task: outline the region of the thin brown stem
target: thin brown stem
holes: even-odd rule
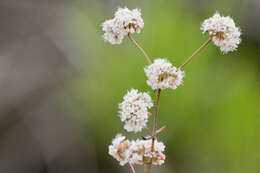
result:
[[[147,132],[150,136],[154,136],[153,135],[151,131],[148,127],[146,127]]]
[[[154,120],[153,125],[153,132],[152,141],[151,152],[155,151],[154,150],[154,143],[156,138],[156,134],[157,126],[158,116],[159,104],[160,94],[161,90],[159,88],[157,91],[156,101],[155,108]],[[146,173],[151,173],[152,161],[151,159],[151,161],[148,165],[147,163]]]
[[[194,57],[204,48],[209,44],[212,39],[212,37],[210,37],[204,44],[191,55],[179,68],[180,70],[184,68],[183,67],[191,61],[193,57]]]
[[[155,110],[154,120],[153,124],[154,122],[153,127],[153,138],[157,138],[156,137],[157,124],[158,116],[159,104],[160,94],[161,90],[159,88],[157,91],[156,101]],[[152,149],[153,151],[153,148]]]
[[[161,133],[166,130],[166,125],[164,125],[164,126],[157,130],[156,131],[156,135],[160,134]]]
[[[152,163],[151,163],[144,165],[144,173],[151,173],[151,171]]]
[[[153,135],[151,131],[149,130],[148,134],[149,132],[149,136],[142,136],[141,135],[142,139],[147,140],[149,140],[153,138]],[[165,131],[166,129],[166,125],[164,125],[164,126],[157,130],[156,131],[156,135],[157,135]]]
[[[128,162],[130,167],[132,171],[132,173],[136,173],[134,168],[132,164],[129,162]]]
[[[135,41],[131,35],[132,34],[128,34],[128,36],[131,42],[141,51],[149,65],[151,64],[151,61],[147,54],[145,52],[139,44]]]

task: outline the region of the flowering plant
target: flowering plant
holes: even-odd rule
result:
[[[146,129],[149,136],[134,140],[129,140],[121,134],[116,135],[109,147],[109,154],[119,161],[120,165],[129,164],[133,173],[135,173],[134,164],[145,165],[145,172],[150,173],[152,165],[160,165],[164,163],[166,157],[164,153],[165,149],[165,145],[161,142],[157,141],[157,135],[165,130],[166,126],[157,129],[158,114],[160,94],[162,90],[169,88],[174,90],[183,84],[184,73],[183,68],[203,49],[212,41],[224,53],[236,50],[241,41],[240,37],[241,33],[240,29],[236,26],[232,18],[221,16],[217,11],[211,18],[207,19],[202,23],[201,28],[202,31],[209,34],[209,39],[186,60],[183,64],[178,67],[173,66],[167,59],[158,58],[152,63],[149,57],[138,43],[133,39],[132,34],[136,33],[140,33],[144,26],[143,20],[141,16],[141,11],[137,9],[130,10],[126,8],[119,8],[115,13],[114,18],[106,21],[102,25],[102,29],[104,32],[103,39],[112,44],[121,44],[124,38],[128,37],[133,44],[139,49],[144,56],[148,64],[144,69],[144,71],[147,77],[147,83],[151,88],[157,92],[155,103],[155,110],[152,131],[147,126],[148,118],[153,115],[148,111],[154,104],[148,93],[144,92],[140,92],[136,89],[130,89],[124,97],[122,103],[119,104],[119,114],[121,121],[125,123],[124,128],[126,131],[136,133]]]

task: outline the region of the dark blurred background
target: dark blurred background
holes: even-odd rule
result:
[[[185,68],[186,74],[183,86],[174,91],[168,89],[162,93],[159,115],[159,126],[167,124],[167,130],[158,139],[165,142],[167,159],[163,166],[154,168],[154,172],[195,173],[260,173],[260,167],[260,58],[260,0],[254,0],[142,0],[27,0],[0,0],[0,7],[0,169],[0,173],[41,173],[130,172],[128,166],[122,167],[107,153],[107,148],[115,134],[120,132],[133,139],[143,134],[127,134],[117,114],[117,106],[128,89],[133,88],[149,92],[154,98],[155,94],[146,84],[144,71],[145,59],[126,38],[122,45],[113,46],[103,41],[101,37],[102,33],[100,25],[104,20],[112,18],[116,7],[141,8],[145,25],[141,33],[134,36],[152,58],[159,57],[167,58],[178,67],[197,48],[207,39],[207,35],[202,35],[200,25],[203,20],[213,15],[217,9],[222,15],[230,15],[242,29],[242,43],[236,52],[223,55],[212,43]],[[137,171],[142,173],[142,167],[137,166]]]

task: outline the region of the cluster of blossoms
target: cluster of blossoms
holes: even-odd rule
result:
[[[165,159],[164,151],[165,147],[164,143],[156,141],[157,129],[158,104],[160,95],[160,91],[169,88],[174,90],[178,87],[183,84],[184,71],[181,69],[212,40],[216,46],[220,47],[220,50],[225,53],[236,50],[241,41],[240,36],[240,29],[236,27],[234,21],[229,17],[223,17],[218,13],[203,22],[201,28],[204,34],[206,31],[210,36],[209,40],[206,42],[190,57],[178,68],[172,65],[168,60],[159,58],[154,60],[153,64],[144,51],[133,39],[130,34],[139,33],[144,26],[144,23],[139,9],[118,8],[114,15],[114,18],[106,21],[101,25],[104,32],[103,39],[112,44],[120,44],[124,38],[124,37],[128,35],[130,39],[135,45],[144,55],[149,65],[143,69],[147,77],[147,83],[153,90],[157,90],[157,95],[155,107],[155,113],[153,131],[151,133],[148,127],[149,137],[145,137],[141,140],[139,139],[130,141],[124,136],[120,134],[115,137],[109,147],[109,154],[119,161],[121,166],[129,163],[131,167],[134,164],[160,165],[164,163]],[[123,97],[123,102],[119,104],[119,114],[121,121],[125,123],[124,127],[127,131],[136,133],[141,131],[145,128],[149,118],[152,114],[148,111],[153,105],[152,99],[146,92],[142,93],[136,89],[132,89]]]
[[[133,89],[127,93],[124,97],[124,101],[123,102],[119,104],[120,114],[121,121],[125,122],[124,128],[129,132],[134,131],[132,132],[137,132],[141,131],[143,127],[145,127],[148,120],[148,115],[150,114],[147,110],[153,106],[153,105],[151,97],[146,93],[139,93],[137,89]]]
[[[130,154],[131,156],[130,147],[132,146],[132,142],[131,142],[125,138],[127,137],[120,135],[122,134],[117,134],[115,138],[112,141],[112,145],[109,146],[109,154],[115,158],[115,159],[119,161],[120,165],[124,165],[129,162]]]
[[[225,17],[221,16],[218,12],[216,12],[213,17],[210,18],[205,20],[202,24],[201,29],[203,33],[207,32],[211,36],[213,41],[216,46],[220,47],[220,50],[225,53],[236,50],[238,46],[238,45],[241,41],[240,37],[241,33],[240,29],[236,26],[232,18],[228,17],[230,16]]]
[[[161,89],[162,90],[169,88],[171,88],[175,90],[178,86],[182,84],[183,82],[182,80],[184,76],[184,72],[177,68],[173,66],[172,65],[168,60],[164,59],[155,59],[154,63],[145,68],[144,70],[148,78],[147,83],[153,90]]]
[[[154,142],[154,148],[151,152],[152,140],[141,140],[137,139],[136,141],[130,141],[120,134],[118,134],[113,140],[111,145],[109,147],[109,154],[113,156],[115,159],[119,161],[120,165],[124,165],[129,162],[129,163],[134,164],[139,164],[139,165],[151,163],[155,165],[159,165],[163,164],[165,159],[165,155],[163,153],[165,149],[165,145],[161,142],[158,142],[156,139]]]
[[[132,154],[130,160],[131,163],[136,164],[140,164],[153,162],[151,163],[155,165],[160,165],[164,163],[165,157],[164,153],[163,153],[165,149],[165,145],[161,142],[158,142],[156,139],[154,142],[154,147],[153,151],[151,151],[152,145],[152,140],[141,140],[137,139],[136,141],[132,142],[132,146],[130,148]]]
[[[142,28],[144,27],[144,23],[141,14],[140,10],[138,9],[129,10],[129,9],[125,7],[126,8],[118,8],[114,15],[114,18],[106,21],[102,24],[102,30],[105,32],[103,36],[104,40],[109,42],[112,44],[121,44],[123,39],[126,35],[136,33],[140,33]]]

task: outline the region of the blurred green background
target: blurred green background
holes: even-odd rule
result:
[[[142,91],[148,91],[155,99],[155,94],[146,84],[146,77],[143,70],[146,62],[142,55],[126,37],[122,44],[114,46],[104,42],[101,37],[102,33],[100,25],[104,20],[112,18],[114,12],[118,6],[126,6],[130,8],[141,8],[145,26],[141,33],[134,36],[147,52],[152,59],[160,57],[169,59],[174,65],[179,66],[189,56],[207,39],[208,35],[201,35],[200,25],[203,20],[213,15],[217,9],[222,15],[232,15],[237,25],[241,27],[243,33],[242,42],[237,51],[224,55],[212,43],[195,58],[190,64],[185,67],[186,76],[184,80],[184,85],[176,90],[166,90],[162,92],[159,114],[159,126],[167,125],[167,130],[158,138],[166,143],[166,167],[169,167],[169,172],[231,173],[260,172],[260,134],[260,116],[259,105],[260,101],[259,62],[259,44],[252,41],[246,34],[247,28],[243,13],[248,14],[250,9],[244,9],[249,0],[239,3],[235,1],[200,1],[183,1],[161,0],[159,1],[123,1],[111,3],[94,1],[79,14],[72,15],[69,25],[73,27],[74,34],[85,48],[82,52],[82,62],[86,65],[83,70],[84,76],[75,81],[73,91],[76,101],[73,106],[75,113],[79,115],[94,136],[101,162],[110,167],[117,166],[117,162],[107,154],[107,147],[116,133],[122,133],[132,138],[140,137],[140,134],[129,134],[122,129],[123,125],[117,115],[118,105],[126,91],[132,88],[136,88]]]
[[[166,144],[166,163],[162,166],[153,168],[153,172],[196,173],[260,173],[260,167],[260,43],[260,0],[167,0],[69,0],[0,0],[0,16],[2,23],[0,29],[0,133],[0,173],[41,173],[130,172],[129,166],[122,167],[108,153],[108,146],[117,133],[122,133],[130,139],[135,139],[146,133],[126,133],[118,115],[118,105],[127,91],[133,88],[150,93],[154,100],[155,94],[147,84],[143,68],[147,65],[145,59],[126,37],[121,45],[111,45],[103,41],[101,25],[105,20],[112,18],[117,7],[140,8],[145,25],[141,33],[133,36],[151,58],[167,58],[176,66],[180,65],[209,37],[201,32],[200,25],[207,18],[211,17],[217,10],[223,15],[230,15],[242,30],[242,41],[237,51],[223,55],[216,46],[211,43],[185,67],[184,85],[175,90],[164,90],[161,95],[158,126],[168,125],[166,131],[157,138]],[[136,166],[137,172],[142,172],[142,166]],[[151,120],[148,127],[152,127]]]

